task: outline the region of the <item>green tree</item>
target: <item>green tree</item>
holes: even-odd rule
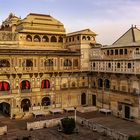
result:
[[[61,122],[64,133],[69,134],[73,133],[73,132],[75,128],[75,120],[73,118],[69,118],[67,117],[62,119],[61,118]]]
[[[128,140],[140,140],[140,136],[129,136]]]

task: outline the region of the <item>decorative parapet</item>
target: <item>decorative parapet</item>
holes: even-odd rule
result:
[[[0,41],[17,41],[17,33],[15,33],[8,31],[0,31]]]

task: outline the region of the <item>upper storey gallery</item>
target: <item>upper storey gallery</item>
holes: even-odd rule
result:
[[[138,59],[140,59],[140,31],[136,26],[132,26],[129,30],[127,30],[124,34],[111,45],[107,45],[103,46],[102,45],[97,47],[97,45],[93,44],[90,51],[90,56],[91,60],[100,59],[105,61],[106,60],[110,61],[121,60]]]
[[[28,14],[25,18],[21,19],[22,18],[18,17],[11,13],[3,22],[0,29],[0,40],[0,44],[7,43],[5,42],[1,42],[2,41],[13,41],[13,45],[17,44],[20,47],[35,47],[40,48],[38,47],[45,48],[52,48],[63,49],[67,48],[71,45],[83,42],[89,43],[90,42],[95,42],[95,38],[96,34],[88,29],[77,32],[66,34],[66,32],[63,24],[58,20],[49,15],[40,14],[32,13]],[[12,47],[12,43],[10,46]]]
[[[64,26],[62,23],[51,16],[50,15],[46,15],[40,14],[31,13],[28,15],[23,19],[17,17],[13,14],[10,14],[8,18],[2,23],[1,27],[1,31],[4,31],[6,32],[3,32],[1,32],[1,36],[0,40],[11,41],[18,41],[19,45],[23,47],[34,46],[42,46],[47,47],[51,46],[58,47],[64,47],[63,45],[65,41],[66,35],[65,31]],[[10,31],[8,32],[7,33],[6,31]],[[10,35],[5,35],[8,34]],[[56,44],[57,42],[57,46]]]

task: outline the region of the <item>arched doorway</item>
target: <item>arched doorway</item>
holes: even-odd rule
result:
[[[85,105],[86,103],[86,95],[87,94],[83,93],[81,95],[81,105]]]
[[[21,107],[23,110],[23,112],[28,112],[30,107],[31,107],[31,104],[29,99],[23,99],[21,102]]]
[[[7,117],[10,117],[10,111],[11,113],[10,108],[10,104],[5,102],[1,102],[3,103],[0,103],[0,110],[1,114]]]
[[[42,101],[41,105],[44,106],[48,106],[52,103],[51,102],[49,97],[44,97],[43,99],[42,97]]]
[[[96,95],[92,95],[92,105],[95,106],[96,106]]]
[[[125,118],[128,119],[130,118],[130,107],[126,105],[125,104],[124,110],[125,108]]]

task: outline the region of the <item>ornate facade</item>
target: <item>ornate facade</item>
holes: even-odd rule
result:
[[[2,23],[0,31],[0,110],[11,117],[20,118],[30,114],[34,111],[41,110],[47,113],[49,109],[56,108],[61,108],[75,106],[87,105],[92,104],[90,97],[89,90],[89,85],[90,77],[87,73],[89,70],[89,64],[88,66],[90,60],[89,55],[90,45],[96,43],[95,38],[96,34],[88,29],[68,34],[66,34],[64,26],[61,22],[49,15],[31,13],[23,19],[17,17],[11,13],[7,19]]]
[[[136,27],[132,27],[116,41],[111,45],[107,46],[102,46],[98,44],[93,44],[92,47],[90,51],[90,64],[92,73],[92,77],[91,82],[92,92],[94,92],[97,99],[97,106],[104,108],[108,108],[112,110],[114,115],[127,119],[134,119],[134,117],[137,121],[140,117],[140,75],[139,77],[140,71],[140,30],[135,26]]]
[[[2,23],[0,30],[0,109],[4,114],[8,114],[12,118],[21,118],[27,115],[27,116],[38,110],[48,113],[50,109],[57,108],[62,108],[75,106],[92,105],[101,108],[107,108],[112,110],[114,115],[127,119],[136,118],[137,121],[140,117],[140,102],[139,98],[140,88],[140,41],[140,30],[135,27],[131,27],[129,30],[110,46],[103,46],[100,44],[96,43],[96,34],[89,29],[87,29],[67,34],[66,34],[64,26],[61,22],[49,15],[31,13],[23,19],[19,18],[12,14]]]

